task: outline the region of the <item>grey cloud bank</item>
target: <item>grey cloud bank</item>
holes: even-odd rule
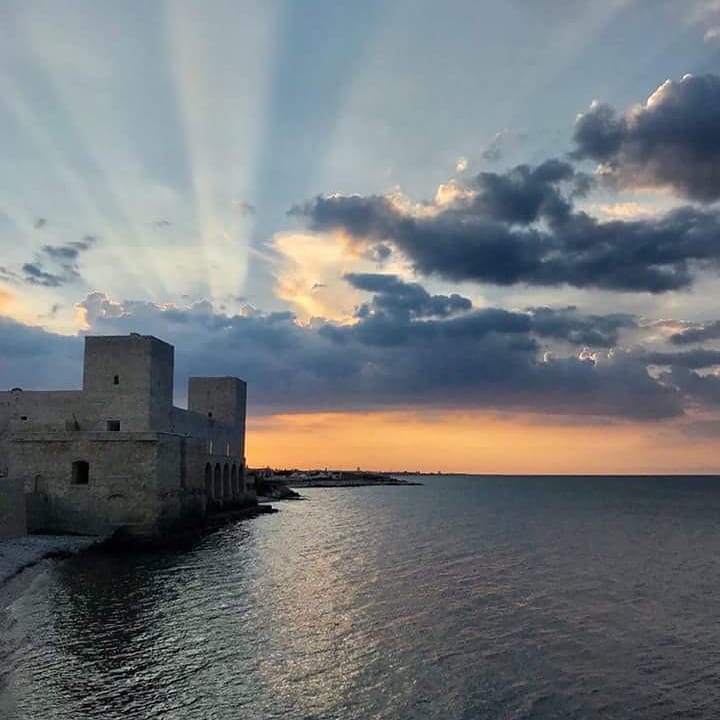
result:
[[[118,334],[136,331],[158,335],[185,348],[176,370],[179,381],[201,369],[217,376],[239,371],[249,383],[251,404],[256,414],[297,411],[374,409],[398,407],[460,407],[476,409],[506,409],[651,420],[682,416],[688,402],[716,404],[716,385],[693,371],[716,362],[719,354],[668,353],[657,355],[605,351],[617,343],[619,332],[637,327],[634,318],[624,315],[588,316],[573,308],[532,308],[521,313],[495,308],[473,309],[469,300],[460,296],[432,296],[416,283],[405,283],[395,276],[360,274],[348,278],[356,287],[369,288],[373,297],[358,311],[356,324],[346,326],[318,320],[306,327],[296,324],[291,313],[232,315],[216,312],[208,301],[186,307],[159,306],[146,302],[115,303],[101,293],[90,294],[82,304],[92,334]],[[0,357],[3,378],[14,385],[76,387],[82,339],[57,335],[3,318]],[[657,378],[648,373],[648,365],[661,363],[671,368]],[[593,354],[582,350],[587,344],[602,350]],[[546,354],[545,342],[553,342],[555,351]]]
[[[588,194],[599,178],[619,187],[668,189],[687,199],[708,204],[720,198],[720,76],[686,76],[679,82],[666,81],[647,101],[619,115],[610,105],[597,103],[576,120],[572,160],[590,159],[602,164],[602,172],[592,178],[565,160],[551,159],[535,166],[519,165],[502,173],[482,172],[466,182],[455,181],[455,195],[416,207],[399,204],[391,196],[322,194],[289,210],[313,231],[342,231],[366,247],[366,254],[381,261],[392,245],[409,259],[417,273],[458,281],[466,280],[497,285],[566,286],[626,292],[664,293],[691,287],[698,273],[717,270],[720,262],[720,213],[712,207],[683,206],[664,215],[640,219],[603,221],[577,209],[575,200]]]
[[[381,196],[320,196],[291,210],[292,215],[302,217],[313,231],[343,230],[357,241],[383,245],[390,241],[409,258],[417,272],[456,281],[468,280],[499,285],[525,284],[543,286],[565,285],[628,292],[660,293],[691,287],[695,274],[704,269],[717,269],[720,258],[720,215],[688,206],[654,219],[602,222],[585,213],[573,211],[570,197],[561,191],[559,184],[576,178],[575,174],[548,179],[538,172],[543,169],[522,167],[501,176],[487,173],[475,180],[481,191],[478,196],[439,210],[429,217],[413,215]]]

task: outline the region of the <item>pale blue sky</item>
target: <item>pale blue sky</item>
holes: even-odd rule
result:
[[[0,2],[0,133],[4,148],[0,182],[2,265],[18,267],[44,245],[97,235],[99,245],[83,258],[83,281],[49,291],[35,288],[31,311],[37,316],[57,301],[72,305],[93,289],[121,298],[178,302],[183,294],[232,304],[231,296],[242,296],[261,308],[282,307],[273,292],[273,269],[264,250],[276,232],[296,227],[285,210],[319,193],[382,193],[398,188],[415,200],[432,198],[438,184],[454,175],[457,158],[467,158],[469,173],[564,155],[569,149],[574,117],[597,98],[622,108],[645,99],[663,80],[718,69],[718,46],[703,42],[704,26],[693,3],[664,0],[503,0],[441,3],[416,0],[353,3],[307,0],[292,2]],[[482,158],[497,133],[503,133],[502,157],[492,163]],[[243,212],[243,202],[255,206],[255,213]],[[41,230],[34,227],[40,217],[48,221]]]

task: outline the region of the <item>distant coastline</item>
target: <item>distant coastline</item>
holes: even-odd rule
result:
[[[408,480],[389,473],[357,470],[353,471],[341,470],[274,470],[267,468],[263,470],[253,470],[259,495],[268,495],[272,497],[278,497],[277,493],[282,492],[282,488],[341,487],[387,486],[404,486],[421,485],[422,483]],[[414,473],[402,473],[406,475],[414,475]],[[267,492],[262,492],[263,487]]]

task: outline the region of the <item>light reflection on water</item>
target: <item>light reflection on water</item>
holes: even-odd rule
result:
[[[714,717],[720,694],[720,627],[716,621],[720,568],[720,485],[715,479],[560,479],[430,478],[423,487],[307,490],[309,501],[281,504],[282,513],[229,527],[205,539],[192,550],[127,556],[90,553],[50,566],[0,617],[0,717],[14,720],[29,718],[434,718],[677,717]]]

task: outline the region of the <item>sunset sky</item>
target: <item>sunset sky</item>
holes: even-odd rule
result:
[[[720,472],[720,0],[364,0],[145,2],[0,0],[0,388],[79,388],[84,334],[150,333],[176,345],[176,402],[183,405],[187,375],[236,375],[249,381],[248,463],[255,465],[506,472]]]

